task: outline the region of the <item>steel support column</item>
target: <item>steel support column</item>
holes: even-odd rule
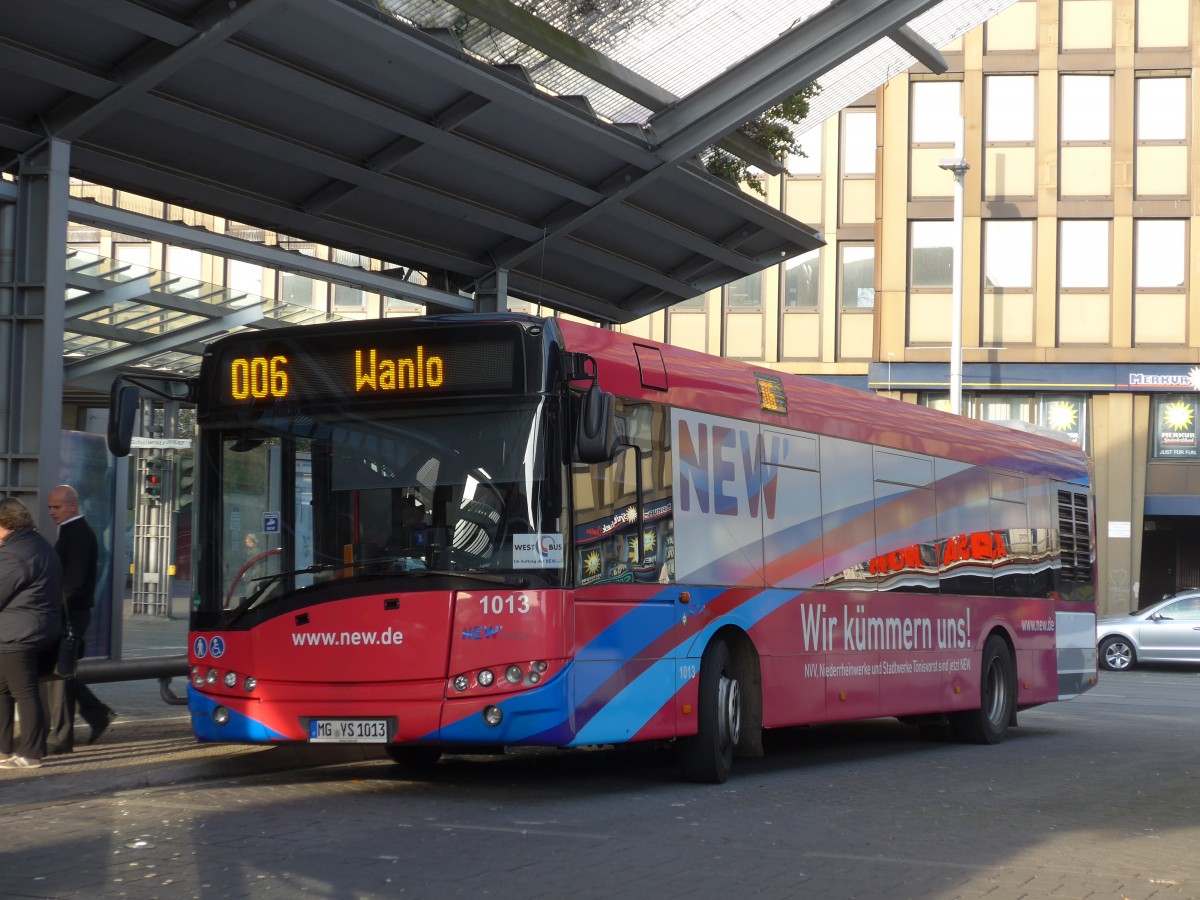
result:
[[[62,422],[63,357],[69,144],[53,139],[21,159],[18,172],[18,195],[15,209],[0,216],[0,478],[0,494],[17,497],[30,507],[45,534],[55,533],[42,499],[47,491],[58,482]]]

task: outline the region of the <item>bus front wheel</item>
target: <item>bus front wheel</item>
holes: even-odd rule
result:
[[[742,688],[729,647],[723,640],[716,640],[706,649],[700,666],[697,710],[698,730],[695,736],[680,740],[679,759],[684,777],[689,781],[720,784],[726,781],[731,771],[734,751],[741,737],[742,719]]]
[[[1016,700],[1015,691],[1014,665],[1007,643],[997,635],[991,635],[985,643],[981,659],[980,708],[954,713],[950,718],[955,737],[962,743],[997,744],[1005,738],[1009,724],[1013,718]]]

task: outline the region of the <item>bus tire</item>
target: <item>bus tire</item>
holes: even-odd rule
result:
[[[392,761],[406,768],[418,770],[431,768],[439,761],[442,755],[442,749],[436,746],[422,745],[400,745],[386,747],[386,753]]]
[[[1004,739],[1015,712],[1015,672],[1012,657],[1007,644],[1000,636],[992,634],[985,643],[981,659],[980,708],[953,713],[950,718],[955,737],[959,742],[981,744],[996,744]]]
[[[742,686],[728,645],[722,640],[715,640],[706,649],[700,666],[697,708],[698,730],[695,736],[680,740],[679,759],[683,775],[688,781],[719,784],[726,782],[731,771],[735,748],[741,738],[742,718]]]

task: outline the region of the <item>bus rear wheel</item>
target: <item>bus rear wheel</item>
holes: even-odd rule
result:
[[[731,771],[735,748],[741,738],[742,720],[742,686],[726,641],[716,640],[707,648],[701,662],[697,709],[698,729],[696,736],[683,739],[679,746],[679,760],[684,777],[689,781],[720,784],[726,781]]]
[[[994,744],[1003,741],[1015,711],[1015,684],[1013,660],[1006,641],[996,635],[991,635],[985,643],[981,659],[981,699],[980,708],[951,714],[951,724],[955,736],[961,743]]]

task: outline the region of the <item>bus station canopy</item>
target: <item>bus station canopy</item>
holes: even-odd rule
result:
[[[821,246],[821,234],[701,169],[695,157],[751,118],[816,79],[823,85],[811,117],[818,122],[918,60],[936,68],[936,50],[1013,1],[979,0],[757,0],[652,0],[588,4],[602,14],[580,16],[581,5],[545,0],[459,0],[453,4],[415,0],[41,0],[6,5],[0,37],[0,169],[9,174],[50,140],[68,144],[71,176],[383,261],[388,271],[369,288],[452,309],[473,309],[477,296],[513,296],[602,323],[625,323]],[[109,214],[75,198],[69,219],[124,230]],[[169,242],[211,249],[196,229],[175,224]],[[103,279],[86,305],[92,320],[103,301]],[[203,342],[217,327],[195,329],[187,339]],[[427,276],[428,289],[406,281],[412,271]],[[137,330],[102,341],[110,351]],[[82,322],[68,310],[67,331]],[[78,278],[76,300],[90,293]]]

